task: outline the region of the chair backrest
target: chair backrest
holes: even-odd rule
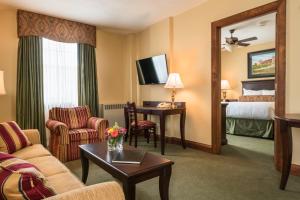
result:
[[[65,123],[68,127],[69,129],[73,129],[86,128],[87,126],[87,122],[88,120],[91,116],[90,110],[88,106],[79,106],[81,107],[65,108],[61,108],[57,107],[53,108],[49,111],[49,118],[53,120],[59,121]]]
[[[127,102],[127,109],[126,107],[127,113],[129,124],[131,127],[134,122],[134,126],[137,127],[138,123],[137,125],[137,114],[135,102],[129,103],[131,102]]]

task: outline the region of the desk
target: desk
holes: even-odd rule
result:
[[[180,124],[181,142],[182,146],[185,150],[186,146],[185,139],[185,125],[186,111],[185,102],[177,102],[175,103],[177,107],[178,108],[173,109],[169,108],[159,108],[155,107],[161,102],[155,101],[144,101],[142,107],[137,107],[137,113],[140,113],[144,115],[144,120],[146,120],[148,115],[155,115],[159,116],[160,122],[160,134],[161,150],[161,154],[164,155],[165,151],[165,128],[166,116],[179,114],[180,116]],[[125,122],[127,130],[128,130],[129,126],[129,121],[126,109],[126,106],[124,109]]]
[[[282,146],[282,171],[280,185],[280,189],[284,190],[286,186],[289,177],[291,166],[292,153],[293,145],[292,136],[292,132],[291,127],[300,128],[300,114],[287,114],[283,116],[275,116],[275,118],[279,124],[280,128],[280,134]]]

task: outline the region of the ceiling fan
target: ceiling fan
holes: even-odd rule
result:
[[[250,45],[250,43],[245,43],[251,41],[259,39],[256,37],[252,37],[240,40],[239,41],[238,37],[234,37],[233,34],[235,31],[235,29],[231,29],[230,31],[231,37],[227,38],[225,38],[226,42],[225,44],[222,44],[224,49],[231,52],[232,50],[232,46],[241,46],[245,47]]]

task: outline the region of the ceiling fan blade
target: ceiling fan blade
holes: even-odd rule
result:
[[[232,38],[225,38],[226,42],[227,43],[231,43],[232,42]]]
[[[241,43],[255,40],[259,39],[256,37],[252,37],[248,38],[240,40],[239,39],[239,43],[240,41]]]
[[[239,42],[238,45],[240,46],[244,46],[245,47],[251,45],[249,43],[245,43]]]

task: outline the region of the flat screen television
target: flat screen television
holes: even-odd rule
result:
[[[165,84],[168,78],[168,70],[166,57],[165,53],[161,55],[155,56],[139,60],[136,61],[137,70],[139,82],[140,85],[161,84]]]

